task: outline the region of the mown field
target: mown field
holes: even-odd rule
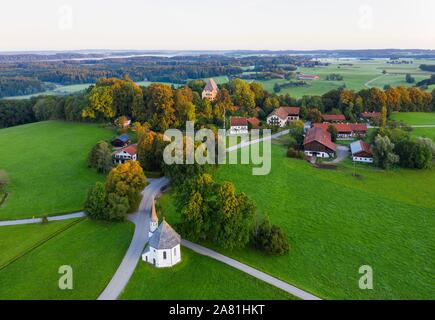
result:
[[[430,125],[435,126],[435,112],[430,113],[418,112],[408,112],[404,113],[393,113],[390,118],[397,121],[402,121],[409,125]],[[423,137],[430,138],[435,140],[435,127],[428,127],[424,128],[413,128],[411,135],[413,137]]]
[[[8,253],[0,255],[2,260],[24,252],[23,256],[0,270],[0,299],[96,299],[108,283],[118,267],[130,243],[133,233],[134,226],[130,222],[113,224],[84,220],[77,223],[34,249],[29,251],[34,243],[40,238],[70,222],[51,222],[46,225],[33,225],[10,227],[0,227],[0,239],[7,239]],[[60,290],[58,284],[61,274],[58,273],[59,267],[67,264],[73,268],[73,290]]]
[[[299,68],[298,71],[310,75],[319,75],[322,79],[313,81],[307,81],[309,85],[303,87],[283,88],[279,94],[289,94],[294,97],[300,98],[304,95],[321,95],[331,90],[336,89],[344,85],[349,89],[358,90],[373,86],[382,88],[386,85],[397,86],[410,86],[405,80],[405,76],[408,72],[415,78],[417,82],[430,77],[430,73],[419,70],[419,64],[430,63],[434,62],[423,60],[415,60],[414,64],[406,65],[395,65],[387,64],[385,60],[375,60],[365,61],[346,59],[339,60],[329,59],[330,65],[325,67],[307,68]],[[272,79],[274,80],[260,81],[268,92],[273,92],[274,83],[284,84],[287,80],[282,80]],[[340,74],[344,77],[343,81],[328,81],[324,78],[333,73]],[[383,75],[383,70],[387,71],[387,75]]]
[[[142,261],[140,261],[128,285],[122,294],[121,299],[128,300],[146,300],[150,299],[169,300],[186,300],[190,299],[195,300],[202,300],[206,299],[213,300],[230,300],[234,299],[247,300],[277,300],[294,299],[294,297],[280,290],[246,274],[222,263],[196,253],[182,246],[182,261],[177,265],[171,268],[156,268]]]
[[[392,120],[401,121],[402,121],[409,125],[435,125],[435,112],[395,112],[397,113],[392,113],[391,118]]]
[[[81,211],[88,187],[98,181],[102,181],[104,176],[87,167],[86,160],[88,153],[93,145],[99,140],[112,138],[114,132],[94,124],[64,122],[58,121],[47,121],[8,128],[0,130],[0,169],[6,170],[10,177],[11,182],[8,188],[9,196],[5,203],[0,208],[0,220],[13,219],[62,213],[66,212]]]
[[[270,174],[265,176],[253,176],[249,165],[228,165],[218,168],[217,177],[219,181],[232,181],[239,191],[244,191],[256,201],[260,213],[269,215],[272,222],[280,225],[288,234],[291,249],[289,254],[281,257],[270,257],[250,249],[229,251],[216,248],[226,254],[324,298],[333,299],[430,299],[434,297],[433,276],[435,269],[435,259],[433,254],[435,247],[435,170],[413,170],[395,169],[388,172],[376,169],[369,165],[357,165],[356,170],[360,178],[352,177],[353,165],[347,160],[336,170],[323,170],[314,168],[304,161],[286,158],[284,146],[272,145],[272,169]],[[374,271],[374,290],[361,290],[358,286],[359,275],[358,270],[361,265],[371,265]],[[173,205],[171,194],[166,194],[160,202],[168,220],[173,223],[180,218]]]

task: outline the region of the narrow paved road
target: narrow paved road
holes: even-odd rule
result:
[[[3,226],[10,226],[15,225],[42,223],[42,218],[33,218],[29,219],[12,220],[4,221],[0,221],[0,227]],[[78,213],[74,213],[56,216],[48,217],[47,218],[48,221],[58,221],[84,217],[87,215],[83,212],[76,212]]]
[[[238,144],[233,146],[226,149],[227,152],[231,152],[244,147],[264,141],[266,141],[274,139],[289,133],[289,130],[287,129],[282,131],[281,131],[270,136],[265,138],[260,138],[255,140],[249,141],[242,141],[242,142]]]
[[[211,250],[207,248],[183,239],[182,241],[182,245],[202,255],[207,256],[224,263],[256,278],[270,284],[299,298],[305,300],[321,300],[320,298],[287,283],[258,270],[251,267],[238,261],[221,254],[215,251]]]
[[[148,239],[150,215],[153,199],[161,192],[161,188],[168,184],[168,179],[164,177],[157,179],[148,179],[149,185],[144,189],[142,201],[141,201],[138,212],[128,217],[135,225],[135,230],[132,241],[122,261],[115,274],[112,278],[110,282],[98,298],[98,300],[116,300],[124,289],[133,273],[144,249]]]

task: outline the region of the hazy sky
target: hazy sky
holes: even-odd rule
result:
[[[301,49],[416,48],[435,49],[435,0],[224,0],[20,0],[2,1],[0,8],[0,51],[13,50],[114,49]]]

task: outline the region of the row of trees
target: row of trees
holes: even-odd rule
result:
[[[162,84],[152,84],[147,87],[140,87],[127,77],[123,79],[105,78],[99,80],[84,93],[63,97],[41,97],[24,103],[17,101],[0,102],[0,106],[5,105],[0,111],[5,116],[0,118],[0,126],[4,127],[28,122],[55,119],[64,119],[70,121],[111,121],[121,116],[126,116],[135,121],[143,123],[147,122],[151,129],[157,132],[162,132],[169,128],[182,128],[186,120],[195,121],[198,127],[211,126],[223,126],[224,115],[236,114],[248,116],[257,116],[262,120],[278,106],[301,106],[301,117],[315,121],[321,121],[321,113],[343,113],[350,122],[356,121],[360,113],[366,111],[378,111],[383,113],[382,120],[386,121],[387,115],[394,111],[435,111],[435,89],[431,94],[415,87],[410,88],[404,87],[390,88],[383,90],[376,88],[366,89],[356,92],[343,88],[330,91],[321,96],[305,96],[299,99],[295,99],[288,95],[279,95],[265,91],[260,83],[248,83],[240,79],[235,79],[221,86],[216,100],[212,103],[205,99],[201,99],[201,93],[206,83],[201,80],[190,81],[186,86],[177,88]]]
[[[26,77],[0,77],[0,98],[9,96],[13,96],[28,95],[37,93],[45,91],[50,89],[54,89],[56,85],[47,84],[37,79]]]

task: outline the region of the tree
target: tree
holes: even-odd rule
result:
[[[309,110],[307,115],[307,119],[315,123],[319,123],[322,122],[322,116],[321,112],[317,109],[315,108],[313,108]]]
[[[302,148],[304,139],[304,122],[300,120],[298,120],[290,123],[289,128],[289,135],[294,139],[296,143],[295,147],[300,150]]]
[[[217,188],[216,208],[213,212],[213,218],[212,237],[215,242],[224,248],[232,249],[235,248],[243,248],[249,241],[251,228],[255,211],[255,204],[243,193],[237,195],[233,184],[229,182],[225,182]]]
[[[273,89],[274,92],[277,93],[281,92],[281,86],[277,83],[275,83]]]
[[[107,196],[107,201],[105,209],[107,218],[107,220],[116,221],[124,221],[126,218],[131,206],[130,206],[128,198],[119,195],[115,193],[109,193]]]
[[[170,86],[163,84],[152,84],[148,87],[148,91],[147,108],[148,117],[153,128],[157,131],[163,132],[170,128],[175,123],[176,117],[174,105],[174,100],[172,88]]]
[[[251,89],[248,83],[240,79],[235,79],[229,83],[229,86],[232,97],[232,100],[234,104],[241,107],[243,111],[250,115],[254,115],[256,106],[255,101],[255,94]]]
[[[90,152],[88,156],[88,166],[96,169],[100,173],[105,173],[109,171],[112,167],[112,153],[110,145],[105,141],[100,141],[95,145],[94,145]]]
[[[389,169],[393,165],[399,162],[399,157],[393,152],[394,148],[394,145],[387,136],[382,136],[378,134],[375,139],[373,149],[374,161],[376,165],[380,167],[385,169]]]
[[[130,212],[135,210],[138,206],[141,198],[141,193],[147,182],[143,170],[137,161],[128,161],[115,167],[111,170],[106,179],[105,186],[107,194],[114,193],[120,197],[126,197],[128,200]]]
[[[387,106],[385,105],[383,105],[381,109],[380,126],[381,127],[385,127],[387,123]]]
[[[253,235],[253,244],[255,248],[262,250],[271,255],[283,255],[289,251],[289,247],[288,238],[284,232],[280,227],[276,225],[272,225],[268,217],[266,217],[254,228]]]
[[[156,133],[150,130],[146,130],[145,132],[141,134],[141,137],[138,142],[138,149],[137,154],[138,160],[144,170],[149,171],[158,171],[162,170],[163,154],[164,149],[168,143],[163,140],[163,135],[159,133]]]
[[[432,163],[432,151],[430,147],[426,144],[418,141],[406,140],[402,140],[396,145],[395,150],[399,157],[399,162],[400,166],[409,168],[426,169],[431,167]]]
[[[327,131],[329,132],[331,136],[331,140],[334,142],[336,142],[338,134],[338,130],[337,129],[334,125],[330,124],[331,125],[328,125]]]
[[[107,219],[105,208],[106,208],[106,192],[103,183],[98,182],[89,189],[86,198],[84,206],[84,210],[90,218],[94,219],[101,220]]]
[[[102,119],[111,119],[115,117],[116,111],[114,107],[113,108],[112,88],[108,86],[97,86],[92,89],[89,98],[89,105],[82,110],[82,117],[85,118],[101,120]]]
[[[415,78],[412,77],[411,74],[407,73],[405,79],[408,84],[416,83],[415,82]]]

